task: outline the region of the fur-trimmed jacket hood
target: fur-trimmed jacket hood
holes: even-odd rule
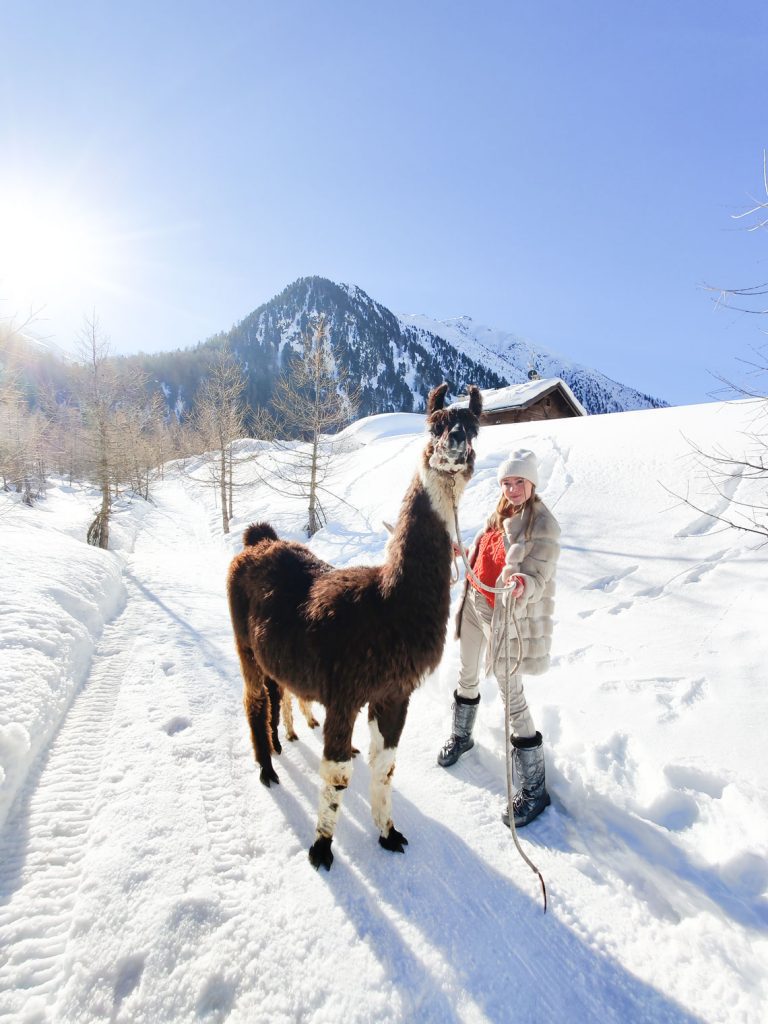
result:
[[[523,513],[507,518],[503,524],[504,545],[506,554],[504,567],[495,585],[500,587],[513,575],[521,575],[525,584],[524,594],[516,601],[515,611],[523,641],[523,657],[518,672],[527,675],[541,675],[549,668],[553,621],[556,566],[560,551],[560,527],[552,513],[540,498],[535,497],[533,505],[526,508]],[[504,603],[508,598],[504,595],[495,603],[486,671],[492,671],[492,652],[498,652],[502,644],[504,617]],[[474,538],[468,556],[469,566],[474,566],[481,537],[492,526],[490,521]],[[465,581],[464,595],[456,619],[456,637],[460,635],[461,618],[468,585]],[[511,657],[517,658],[518,638],[514,634],[511,638]]]

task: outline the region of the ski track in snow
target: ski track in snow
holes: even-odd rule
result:
[[[49,750],[30,775],[0,841],[0,889],[4,901],[0,907],[0,946],[10,952],[0,960],[0,1007],[10,1020],[19,1020],[26,1001],[52,994],[61,980],[63,955],[77,892],[80,870],[101,768],[103,750],[116,697],[114,679],[125,673],[130,653],[122,639],[126,616],[130,620],[130,613],[125,612],[105,631],[88,684],[79,694]]]

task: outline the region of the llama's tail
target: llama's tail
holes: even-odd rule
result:
[[[245,547],[249,547],[254,546],[266,540],[277,540],[278,536],[272,527],[267,523],[262,522],[252,524],[247,527],[243,535],[243,543]]]

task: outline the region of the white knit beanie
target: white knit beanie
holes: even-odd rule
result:
[[[538,487],[538,472],[536,456],[533,452],[527,449],[520,449],[510,454],[509,458],[500,465],[497,472],[497,478],[499,485],[504,478],[513,477],[520,477],[531,482]]]

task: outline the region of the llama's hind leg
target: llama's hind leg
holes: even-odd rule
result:
[[[291,692],[284,688],[281,701],[281,709],[284,721],[287,739],[292,742],[298,740],[298,736],[295,730],[293,715],[293,701]]]
[[[379,842],[382,847],[393,852],[403,852],[408,841],[394,826],[391,815],[391,783],[394,772],[398,742],[405,722],[408,706],[408,699],[401,702],[385,705],[370,705],[368,714],[371,739],[369,757],[371,772],[371,809],[374,822],[379,830]]]
[[[320,768],[321,783],[315,843],[309,849],[309,859],[315,868],[322,866],[329,870],[333,861],[331,846],[341,806],[343,794],[350,781],[353,768],[351,738],[356,713],[327,707],[324,726],[324,750]]]
[[[271,782],[279,783],[279,779],[272,766],[270,734],[271,728],[271,718],[270,699],[266,684],[266,679],[256,663],[251,650],[237,643],[237,648],[240,658],[244,682],[244,691],[243,702],[246,715],[250,728],[255,757],[260,767],[260,781],[269,788]]]
[[[270,731],[272,750],[278,754],[283,753],[278,734],[278,728],[280,719],[281,699],[281,690],[274,678],[266,677],[266,685],[269,697],[270,717]]]
[[[299,697],[298,701],[300,709],[309,727],[313,729],[318,727],[319,723],[314,716],[312,708],[312,702]]]

